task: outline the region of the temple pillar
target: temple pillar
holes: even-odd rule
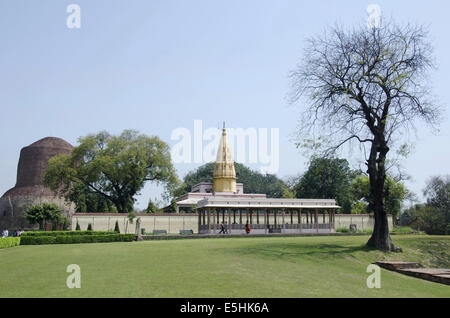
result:
[[[208,234],[212,233],[211,232],[211,228],[210,215],[210,209],[208,209],[207,212],[207,220],[208,230]]]
[[[315,209],[314,212],[314,221],[317,232],[318,232],[318,209]]]
[[[217,213],[216,209],[213,209],[213,231],[215,235],[216,233],[217,226],[216,222],[217,224],[216,220],[217,216],[216,213]]]
[[[301,209],[299,209],[298,212],[299,227],[299,231],[302,232],[302,220],[301,213]]]
[[[231,224],[232,226],[231,221],[231,214],[230,212],[232,211],[228,211],[228,224],[227,226],[228,234],[231,234]]]
[[[201,210],[199,210],[197,211],[198,215],[198,232],[200,235],[201,227]]]
[[[328,210],[328,216],[329,228],[330,233],[332,228],[331,215],[332,211],[330,210]]]
[[[276,229],[277,226],[277,211],[278,213],[277,209],[274,209],[273,212],[273,224]]]
[[[263,233],[267,234],[268,223],[267,210],[266,208],[263,209],[264,213],[264,224],[265,232]]]

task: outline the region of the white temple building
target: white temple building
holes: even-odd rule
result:
[[[200,234],[215,234],[225,227],[227,234],[236,234],[247,233],[250,228],[250,234],[283,233],[324,233],[335,232],[335,225],[334,220],[335,210],[340,208],[333,199],[291,199],[267,198],[265,194],[244,194],[244,185],[236,182],[236,175],[233,161],[226,137],[226,130],[224,127],[219,145],[214,170],[213,183],[202,182],[192,187],[191,192],[184,194],[176,199],[177,211],[182,207],[193,208],[198,214],[198,226]]]

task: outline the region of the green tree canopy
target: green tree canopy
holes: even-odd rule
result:
[[[79,138],[79,145],[72,151],[72,156],[60,155],[51,158],[48,163],[48,167],[44,176],[44,184],[67,199],[73,198],[80,189],[88,189],[90,193],[95,193],[105,198],[106,202],[112,202],[120,213],[132,212],[135,197],[143,187],[146,181],[151,181],[163,184],[166,188],[166,193],[170,195],[177,183],[177,176],[171,162],[169,146],[155,136],[150,137],[133,130],[126,130],[116,137],[106,132],[102,132]]]
[[[244,193],[256,193],[265,194],[269,197],[278,198],[289,195],[287,185],[280,179],[276,176],[271,174],[264,174],[254,171],[240,163],[234,163],[235,167],[237,182],[244,184]],[[184,178],[181,186],[177,190],[176,195],[179,196],[190,191],[191,187],[201,182],[213,182],[214,162],[213,162],[202,165],[197,169],[188,173]]]
[[[73,187],[68,195],[69,200],[75,204],[75,212],[117,212],[117,208],[112,201],[98,193],[90,189],[85,185],[81,183],[74,183]]]
[[[424,231],[428,234],[433,235],[450,235],[450,223],[444,210],[441,210],[431,205],[425,204],[416,204],[416,205],[407,209],[402,213],[400,217],[401,225],[406,225],[418,230]]]
[[[385,195],[384,198],[384,204],[386,208],[387,213],[392,214],[396,220],[401,210],[402,203],[406,198],[409,193],[408,189],[405,186],[402,182],[396,181],[391,177],[387,176],[384,186]],[[354,179],[351,184],[351,191],[353,198],[354,206],[358,207],[357,202],[361,202],[361,200],[366,204],[367,208],[367,212],[372,213],[374,212],[370,208],[369,202],[370,198],[370,181],[368,176],[364,175],[360,175]]]
[[[350,213],[351,209],[351,205],[350,184],[355,174],[350,168],[347,159],[312,157],[308,168],[304,175],[300,178],[299,182],[294,186],[295,196],[298,198],[317,198],[322,199],[329,198],[336,199],[337,204],[343,207],[343,213]]]
[[[450,174],[445,176],[435,176],[430,179],[427,183],[426,187],[424,190],[424,194],[427,199],[427,204],[436,208],[450,213]]]
[[[158,208],[154,202],[150,199],[147,207],[145,211],[147,212],[145,213],[157,213],[158,209]]]
[[[59,208],[56,204],[44,203],[41,205],[33,205],[27,208],[24,214],[25,219],[31,224],[39,224],[41,230],[43,228],[43,224],[47,221],[51,221],[56,224],[64,219],[61,212]]]

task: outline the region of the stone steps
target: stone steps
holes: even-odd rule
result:
[[[414,277],[444,284],[450,285],[450,269],[436,268],[425,268],[419,263],[412,262],[394,261],[378,261],[380,262],[375,262],[375,264],[385,269],[398,272],[406,275]]]

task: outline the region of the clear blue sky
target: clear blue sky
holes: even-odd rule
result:
[[[285,99],[289,84],[287,73],[297,64],[305,37],[322,31],[325,26],[339,22],[349,26],[367,20],[366,7],[373,2],[380,5],[384,16],[393,16],[398,22],[412,21],[429,25],[435,49],[435,55],[439,68],[432,76],[434,92],[448,110],[450,95],[449,1],[266,1],[256,0],[196,1],[190,0],[114,1],[62,0],[44,1],[2,0],[0,4],[0,134],[0,195],[14,186],[20,149],[45,136],[59,136],[76,146],[78,137],[104,130],[117,134],[126,129],[134,129],[149,135],[158,135],[171,145],[170,134],[176,127],[184,127],[193,130],[194,119],[202,120],[204,127],[215,127],[224,119],[230,127],[280,128],[280,177],[301,173],[305,170],[306,160],[295,147],[290,137],[295,131],[300,107],[289,106]],[[419,195],[429,176],[448,173],[450,125],[448,117],[441,125],[440,135],[435,135],[426,127],[418,126],[415,150],[404,163],[406,170],[414,179],[406,184]],[[81,29],[70,29],[66,27],[67,5],[75,3],[81,6]],[[159,189],[148,185],[139,197],[138,206],[145,207],[149,197],[159,197]],[[200,164],[177,164],[180,177]]]

